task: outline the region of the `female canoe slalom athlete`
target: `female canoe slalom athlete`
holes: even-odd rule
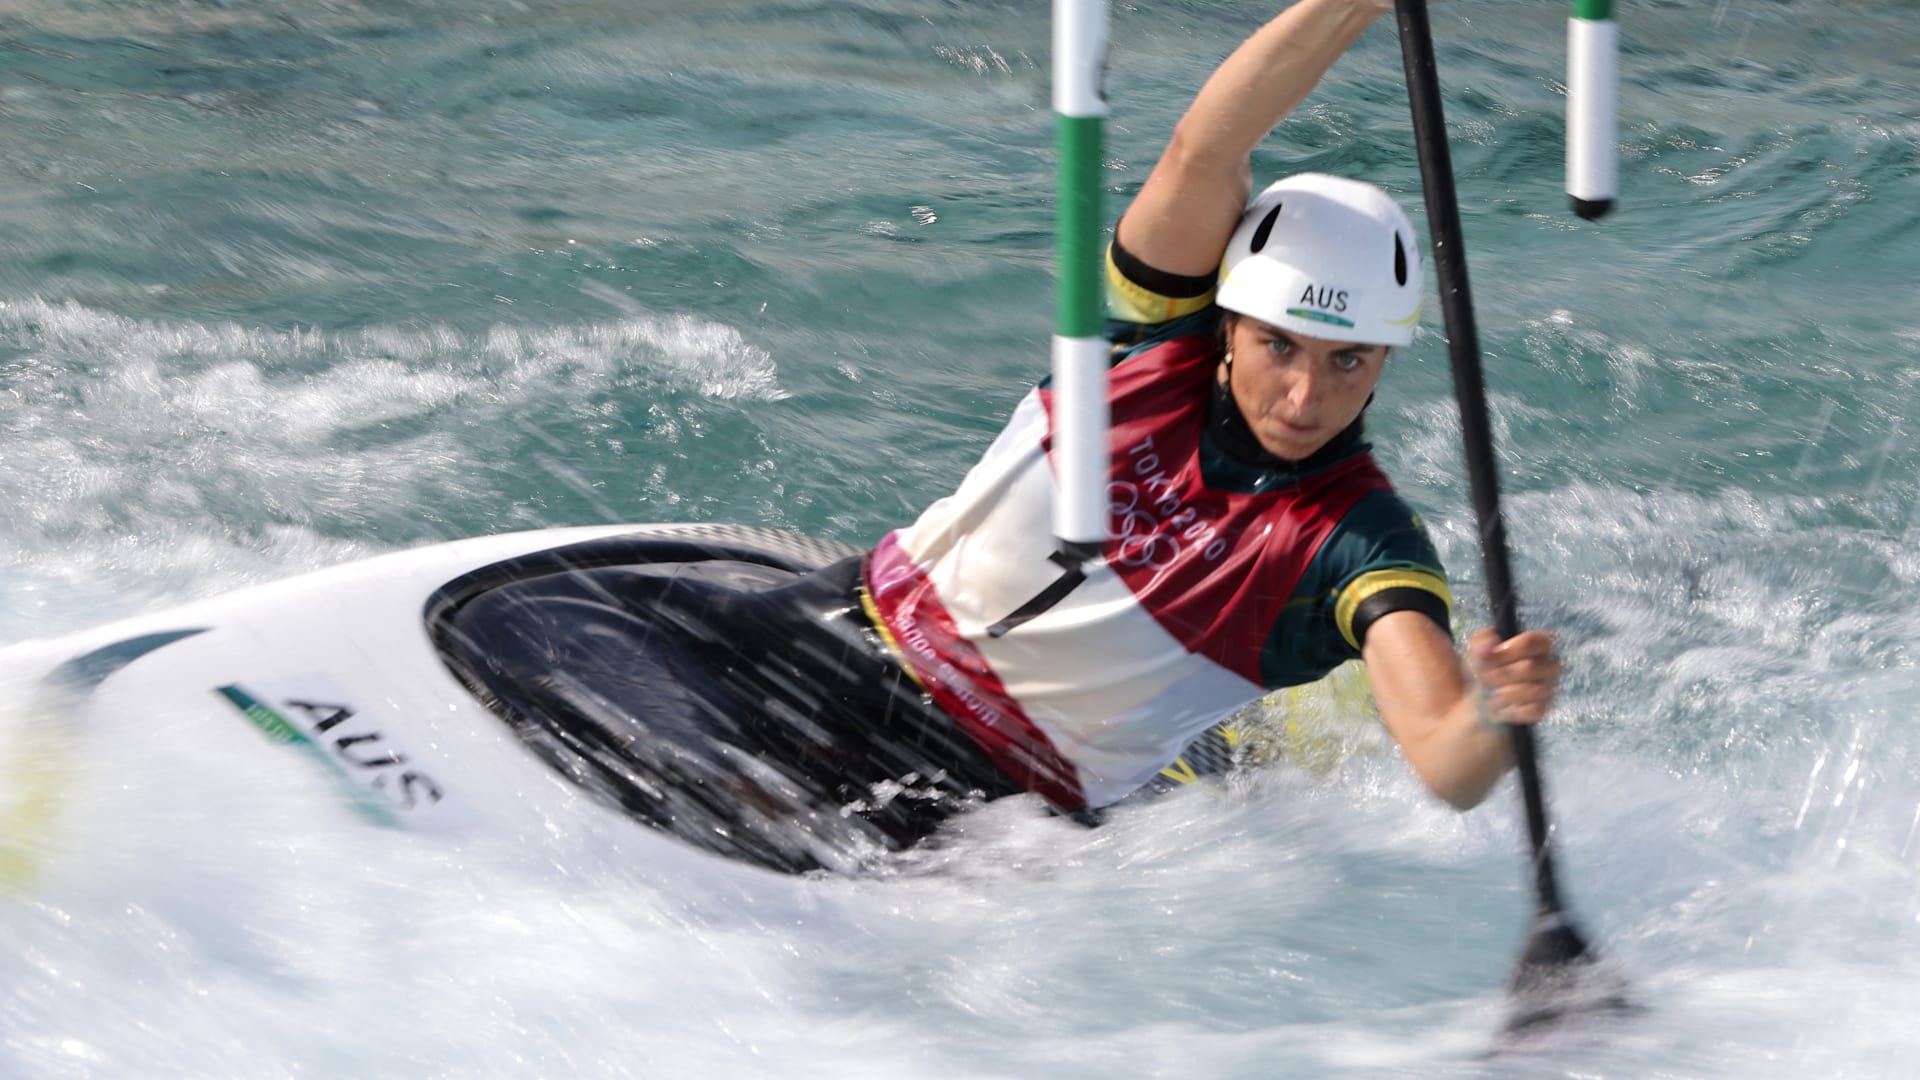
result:
[[[1149,782],[1201,733],[1271,690],[1313,681],[1349,659],[1363,659],[1384,725],[1432,793],[1462,809],[1476,805],[1512,763],[1505,725],[1540,721],[1562,674],[1548,633],[1473,634],[1464,665],[1451,638],[1448,588],[1431,540],[1371,457],[1362,417],[1393,349],[1412,341],[1425,290],[1419,241],[1402,209],[1379,187],[1317,174],[1284,178],[1251,200],[1250,153],[1392,0],[1300,0],[1247,39],[1206,81],[1118,227],[1109,252],[1111,454],[1105,563],[1037,615],[1029,602],[1061,577],[1052,555],[1049,391],[1033,390],[958,489],[864,555],[772,589],[692,573],[644,600],[648,621],[669,624],[640,659],[610,655],[592,666],[618,670],[642,732],[618,739],[627,809],[697,844],[788,871],[845,865],[861,851],[901,849],[922,839],[950,814],[978,800],[1029,791],[1084,821]]]

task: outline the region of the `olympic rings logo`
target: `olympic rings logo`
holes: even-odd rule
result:
[[[1218,537],[1212,525],[1199,521],[1193,510],[1181,508],[1175,499],[1163,499],[1175,512],[1170,519],[1154,514],[1152,505],[1142,506],[1140,487],[1130,482],[1113,481],[1106,488],[1110,533],[1119,543],[1118,562],[1123,565],[1158,571],[1168,568],[1182,556],[1182,541],[1205,544],[1202,555],[1209,561],[1217,560],[1226,550],[1226,543]]]
[[[1110,535],[1120,542],[1118,560],[1121,564],[1158,571],[1170,567],[1180,554],[1178,541],[1159,532],[1160,520],[1141,506],[1139,486],[1127,482],[1115,481],[1108,484],[1106,492],[1108,506]]]

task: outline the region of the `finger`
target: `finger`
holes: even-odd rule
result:
[[[1528,630],[1493,646],[1491,651],[1494,658],[1541,656],[1551,655],[1554,651],[1555,641],[1554,635],[1546,631]]]
[[[1529,683],[1556,684],[1564,673],[1564,666],[1557,656],[1549,655],[1487,662],[1476,673],[1482,685],[1489,687],[1504,687]]]
[[[1465,653],[1476,677],[1481,676],[1486,668],[1492,661],[1493,654],[1500,642],[1495,632],[1490,629],[1482,629],[1474,632],[1468,636]]]
[[[1557,688],[1549,683],[1527,683],[1488,689],[1487,700],[1495,709],[1524,708],[1549,704],[1557,695]]]
[[[1486,699],[1490,710],[1497,718],[1507,722],[1534,722],[1544,717],[1557,696],[1557,686],[1551,683],[1530,682],[1488,689]]]
[[[1551,711],[1546,705],[1506,711],[1497,715],[1497,722],[1512,726],[1530,726],[1544,722]]]

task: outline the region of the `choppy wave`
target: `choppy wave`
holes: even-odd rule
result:
[[[12,551],[3,607],[27,620],[17,629],[42,633],[128,608],[102,602],[101,594],[180,599],[381,549],[396,541],[458,534],[432,507],[446,499],[498,500],[501,458],[526,458],[531,473],[595,501],[603,520],[621,520],[621,512],[566,463],[565,435],[541,430],[544,416],[595,425],[609,439],[645,439],[624,416],[623,398],[677,394],[722,401],[773,401],[783,397],[772,358],[729,327],[682,315],[546,328],[500,325],[475,336],[440,327],[380,327],[337,333],[133,319],[67,303],[34,299],[0,303],[0,378],[15,404],[1,416],[0,529]]]

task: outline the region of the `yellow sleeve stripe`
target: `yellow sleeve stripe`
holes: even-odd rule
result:
[[[1360,605],[1382,591],[1398,588],[1415,588],[1437,595],[1451,609],[1452,603],[1450,591],[1444,578],[1424,571],[1396,568],[1365,573],[1354,579],[1341,593],[1336,603],[1335,614],[1337,625],[1348,643],[1358,650],[1360,645],[1353,631],[1353,618]]]
[[[1118,320],[1149,325],[1164,322],[1202,310],[1213,301],[1213,291],[1195,297],[1172,298],[1161,295],[1125,277],[1115,263],[1110,244],[1106,260],[1109,315]]]

